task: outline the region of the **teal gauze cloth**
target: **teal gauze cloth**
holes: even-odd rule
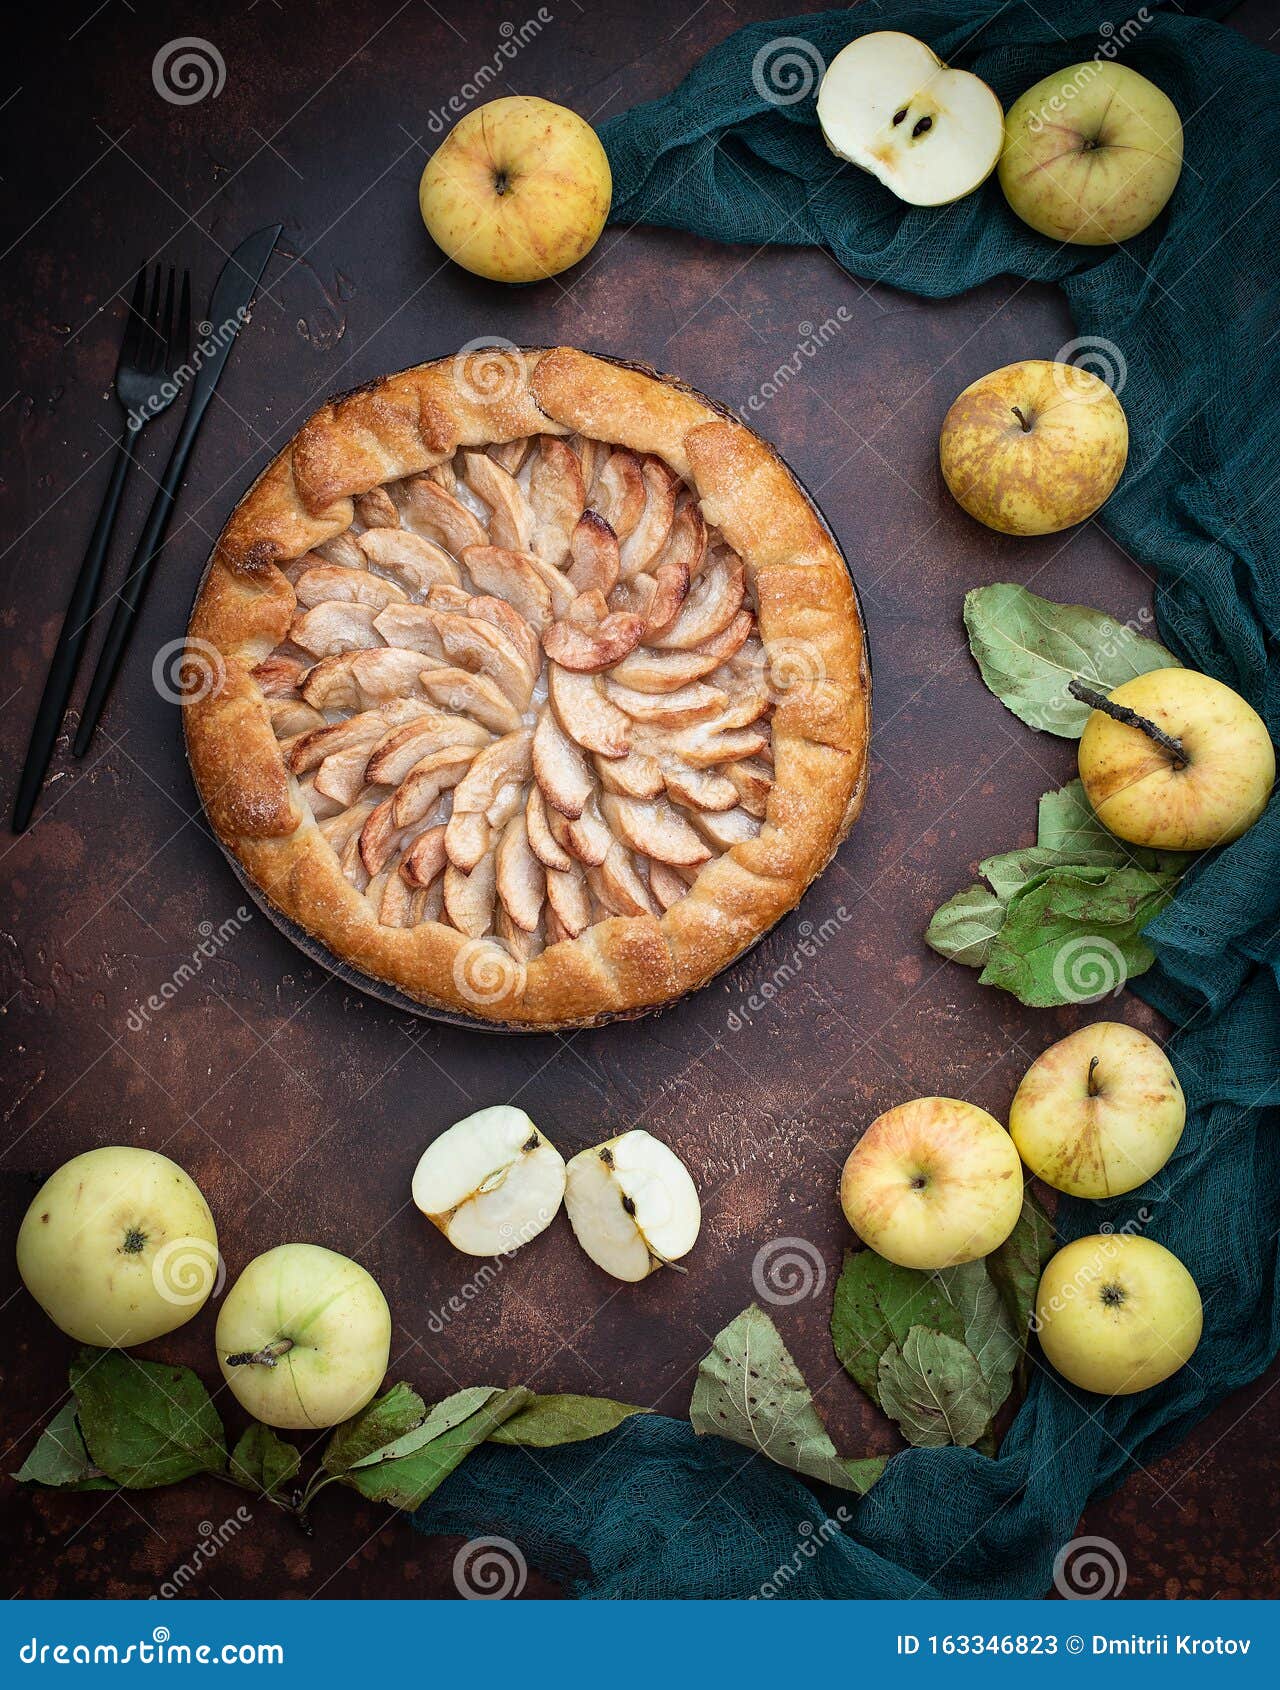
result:
[[[604,132],[616,183],[615,222],[664,224],[727,241],[822,246],[850,273],[930,297],[950,296],[1004,273],[1062,283],[1082,337],[1103,337],[1123,351],[1132,456],[1102,521],[1127,552],[1156,577],[1161,635],[1182,659],[1242,691],[1280,739],[1280,296],[1277,292],[1280,63],[1216,22],[1151,5],[1120,35],[1136,12],[1079,0],[997,5],[994,0],[871,1],[854,9],[747,26],[710,53],[671,95],[615,119]],[[584,1597],[1038,1597],[1051,1587],[1054,1560],[1090,1500],[1180,1443],[1216,1401],[1260,1375],[1280,1346],[1277,1270],[1280,1189],[1280,803],[1241,839],[1198,865],[1149,931],[1159,962],[1136,988],[1178,1027],[1170,1049],[1188,1099],[1189,1123],[1173,1161],[1149,1186],[1107,1204],[1062,1203],[1057,1226],[1069,1238],[1149,1212],[1144,1229],[1187,1263],[1204,1295],[1205,1333],[1192,1362],[1158,1389],[1113,1401],[1076,1393],[1040,1369],[995,1461],[968,1449],[904,1450],[861,1502],[804,1484],[779,1468],[669,1418],[634,1419],[604,1440],[532,1454],[490,1446],[477,1451],[416,1518],[423,1531],[508,1536],[544,1571]],[[1010,213],[996,181],[945,209],[910,209],[853,167],[835,171],[816,124],[813,97],[771,105],[752,84],[758,54],[780,38],[797,37],[828,61],[853,37],[881,27],[906,31],[987,81],[1007,106],[1037,79],[1124,39],[1123,59],[1170,94],[1186,123],[1186,164],[1168,213],[1121,249],[1056,247]],[[1230,124],[1212,117],[1212,103],[1230,94]]]

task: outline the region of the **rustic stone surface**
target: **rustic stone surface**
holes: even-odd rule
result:
[[[12,792],[63,606],[103,488],[114,409],[106,399],[131,267],[157,250],[193,267],[199,309],[229,246],[276,218],[286,232],[200,440],[129,660],[90,758],[78,766],[61,746],[37,826],[6,848],[1,997],[7,1053],[1,1236],[11,1241],[38,1177],[75,1152],[110,1141],[161,1148],[188,1168],[212,1202],[230,1272],[275,1243],[303,1237],[359,1256],[386,1289],[396,1320],[393,1369],[431,1396],[479,1380],[606,1393],[681,1414],[709,1337],[750,1299],[756,1252],[778,1238],[806,1239],[825,1262],[828,1292],[779,1311],[780,1322],[844,1448],[891,1450],[894,1438],[835,1365],[826,1334],[830,1284],[848,1236],[834,1198],[839,1165],[859,1131],[879,1111],[917,1092],[961,1093],[1002,1116],[1029,1059],[1096,1011],[1029,1012],[932,955],[919,938],[929,914],[992,851],[1030,842],[1038,793],[1073,773],[1073,747],[1023,729],[984,689],[965,651],[959,608],[966,587],[1007,578],[1129,618],[1149,612],[1151,584],[1092,523],[1069,537],[1019,542],[977,528],[948,499],[936,466],[936,430],[953,396],[983,371],[1025,355],[1051,356],[1073,333],[1055,290],[1004,281],[936,305],[851,281],[816,253],[733,249],[653,230],[611,230],[575,276],[509,292],[445,265],[422,231],[414,199],[432,112],[502,41],[497,5],[396,8],[352,0],[337,27],[301,31],[275,7],[185,12],[182,26],[219,46],[228,70],[221,95],[184,108],[160,100],[150,74],[163,26],[138,11],[52,12],[25,86],[0,115],[22,163],[9,180],[9,270],[0,321],[11,370],[0,411],[6,563],[4,791]],[[867,813],[826,877],[762,948],[666,1017],[565,1038],[483,1038],[400,1016],[326,979],[250,908],[196,811],[175,709],[152,685],[152,656],[180,635],[211,540],[256,470],[326,394],[483,336],[580,345],[644,359],[742,410],[806,479],[848,551],[870,623],[877,689],[873,776]],[[509,1098],[526,1107],[566,1154],[635,1123],[668,1138],[697,1173],[707,1218],[689,1278],[663,1274],[635,1289],[604,1282],[558,1222],[437,1336],[429,1320],[473,1271],[409,1205],[409,1176],[428,1138],[471,1108]],[[1089,1511],[1082,1529],[1114,1538],[1128,1560],[1128,1595],[1280,1595],[1272,1551],[1276,1371],[1213,1413],[1184,1446]],[[20,1493],[4,1480],[5,1594],[147,1596],[240,1501],[213,1483],[125,1498]],[[422,1540],[388,1512],[329,1491],[311,1541],[262,1508],[186,1590],[202,1595],[451,1595],[453,1543]],[[488,92],[541,90],[598,119],[663,90],[732,27],[771,8],[607,1],[546,25]],[[4,1468],[15,1468],[58,1398],[71,1350],[17,1284],[8,1245],[1,1256]],[[148,433],[109,569],[116,584],[178,423],[172,412]],[[155,1349],[213,1376],[211,1311]],[[230,921],[235,929],[169,1003],[146,1010],[201,940]],[[790,380],[767,380],[824,324],[826,345]],[[804,933],[825,934],[818,955],[773,994]],[[1150,1026],[1144,1007],[1127,997],[1107,1011]],[[1240,14],[1261,38],[1267,9],[1257,0]]]

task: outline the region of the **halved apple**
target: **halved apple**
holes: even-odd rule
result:
[[[606,1272],[623,1281],[638,1282],[659,1266],[672,1266],[694,1246],[701,1226],[701,1209],[694,1183],[682,1161],[664,1144],[639,1128],[573,1156],[568,1165],[565,1207],[577,1239],[591,1259]]]
[[[820,85],[816,109],[826,142],[832,152],[870,173],[907,203],[924,206],[947,204],[974,190],[992,173],[999,159],[1004,139],[1003,110],[991,88],[971,73],[947,67],[922,41],[898,31],[874,31],[855,40],[834,57]]]
[[[523,1110],[507,1105],[485,1108],[454,1124],[429,1146],[418,1163],[411,1186],[414,1203],[461,1252],[479,1256],[507,1255],[542,1232],[555,1216],[565,1193],[565,1161]]]

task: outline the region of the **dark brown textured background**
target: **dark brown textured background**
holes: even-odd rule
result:
[[[38,1179],[76,1151],[116,1141],[162,1149],[189,1169],[212,1203],[230,1272],[275,1243],[306,1237],[360,1257],[387,1291],[396,1321],[392,1368],[431,1397],[479,1380],[602,1393],[685,1413],[694,1368],[716,1330],[752,1298],[752,1259],[771,1239],[809,1240],[834,1276],[847,1235],[833,1194],[840,1161],[875,1113],[918,1092],[965,1095],[1001,1116],[1030,1057],[1097,1010],[1031,1013],[928,952],[919,938],[930,912],[991,852],[1031,841],[1036,796],[1073,773],[1073,746],[1023,729],[984,689],[964,649],[959,610],[966,587],[1007,578],[1129,618],[1150,606],[1150,581],[1091,523],[1067,538],[1014,542],[974,526],[950,501],[936,471],[936,430],[954,394],[984,371],[1023,356],[1052,356],[1073,334],[1055,290],[1007,281],[937,304],[849,280],[817,253],[728,248],[653,229],[611,229],[577,273],[534,288],[506,291],[444,264],[420,227],[415,186],[434,137],[427,119],[538,8],[380,3],[42,7],[41,39],[0,76],[6,146],[0,465],[4,541],[3,792],[9,802],[62,609],[100,497],[118,416],[107,395],[130,273],[153,253],[191,265],[202,303],[228,248],[265,222],[286,230],[206,423],[131,654],[91,756],[78,766],[61,745],[37,826],[3,842],[3,1123],[0,1449],[10,1471],[60,1398],[71,1349],[16,1282],[11,1243]],[[255,914],[163,1011],[134,1032],[129,1017],[245,900],[196,812],[175,710],[151,685],[152,655],[180,634],[210,541],[256,470],[327,394],[490,334],[526,343],[566,342],[642,359],[742,409],[811,328],[831,322],[829,344],[751,418],[807,480],[845,546],[868,614],[877,682],[873,772],[866,814],[826,877],[763,947],[690,1002],[658,1019],[573,1036],[501,1040],[414,1022],[328,980]],[[624,1288],[602,1279],[558,1222],[437,1337],[428,1318],[474,1271],[408,1204],[410,1174],[428,1139],[470,1109],[505,1099],[524,1105],[566,1154],[636,1123],[670,1140],[697,1173],[706,1220],[690,1273]],[[1089,1511],[1082,1529],[1114,1539],[1128,1562],[1127,1596],[1280,1595],[1273,1537],[1279,1415],[1275,1371],[1213,1413],[1184,1446]],[[125,1497],[20,1492],[4,1479],[5,1596],[151,1594],[239,1500],[211,1484]],[[762,0],[567,1],[487,93],[541,92],[597,121],[666,89],[736,25],[781,9]],[[452,1544],[420,1538],[388,1512],[330,1490],[311,1541],[261,1511],[187,1590],[198,1595],[451,1595]],[[831,1357],[827,1294],[778,1310],[779,1323],[843,1448],[890,1450],[895,1440]],[[181,34],[213,40],[227,63],[224,91],[189,108],[164,103],[151,85],[152,56]],[[791,957],[802,931],[835,917],[835,936],[776,997],[750,1017],[742,1002]],[[156,1350],[214,1376],[212,1307]],[[110,568],[117,581],[150,499],[148,475],[135,476]],[[178,408],[146,436],[145,470],[160,473]],[[1265,0],[1251,0],[1235,21],[1260,41],[1275,24]],[[1149,1025],[1136,998],[1106,1011]]]

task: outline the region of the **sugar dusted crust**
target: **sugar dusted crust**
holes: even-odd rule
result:
[[[188,749],[199,792],[218,835],[270,901],[342,961],[428,1005],[520,1030],[570,1028],[655,1009],[708,982],[791,909],[828,862],[860,811],[866,784],[871,691],[863,630],[848,571],[805,495],[772,449],[745,427],[673,381],[569,348],[506,354],[502,380],[488,380],[483,352],[405,370],[328,404],[316,413],[240,501],[219,539],[189,627],[190,675],[202,678],[184,704]],[[285,758],[256,669],[287,639],[298,605],[288,566],[352,526],[354,498],[443,464],[460,448],[495,446],[532,436],[584,437],[659,458],[689,486],[705,519],[741,557],[764,651],[786,673],[771,714],[773,781],[759,832],[714,856],[663,914],[609,916],[517,963],[496,943],[478,941],[435,919],[388,927],[345,873]]]

